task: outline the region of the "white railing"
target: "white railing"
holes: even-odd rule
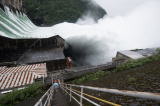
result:
[[[87,97],[86,99],[86,96],[97,100],[111,105],[116,106],[121,106],[119,105],[105,100],[89,95],[84,93],[83,90],[84,89],[86,89],[98,91],[110,93],[122,95],[134,97],[143,98],[153,100],[158,100],[159,102],[160,98],[160,93],[154,93],[140,92],[134,91],[120,90],[114,89],[100,88],[96,87],[84,86],[69,84],[62,83],[62,85],[59,81],[60,85],[60,86],[64,92],[70,96],[70,102],[72,97],[80,106],[82,106],[82,100],[84,99],[93,104],[97,106],[101,106],[100,105],[91,100],[90,101]],[[78,100],[72,95],[73,93],[81,98],[79,99],[81,100]],[[81,88],[81,91],[78,91],[72,88],[72,87],[76,87]],[[85,96],[85,97],[83,96],[84,94]]]
[[[84,99],[89,102],[96,106],[102,106],[93,101],[83,96],[84,95],[97,100],[101,101],[114,106],[122,106],[117,104],[101,99],[90,95],[84,93],[83,91],[84,87],[81,87],[77,85],[68,84],[62,83],[59,81],[60,86],[63,91],[64,91],[67,96],[67,93],[70,97],[70,102],[72,99],[72,98],[81,106],[83,105],[82,101],[83,103],[83,99]],[[81,91],[78,91],[72,88],[73,86],[78,87],[82,88],[81,89]],[[72,95],[73,93],[81,98],[79,99],[81,100],[78,100]]]
[[[54,87],[52,85],[48,90],[39,100],[34,106],[47,106],[45,105],[50,106],[51,106],[51,101],[53,98],[52,99],[54,91]],[[44,103],[41,102],[44,101]]]
[[[115,89],[101,88],[88,86],[84,86],[78,85],[68,84],[62,83],[58,80],[60,87],[65,94],[70,96],[70,100],[71,102],[72,98],[81,106],[82,106],[83,102],[83,98],[84,99],[92,104],[96,106],[101,106],[92,100],[88,99],[87,97],[97,100],[101,102],[115,106],[120,106],[120,105],[107,101],[97,97],[95,97],[91,95],[84,93],[83,90],[86,89],[97,91],[99,91],[103,92],[116,94],[128,96],[142,98],[153,100],[157,100],[160,101],[160,93],[153,93],[141,92],[133,91],[121,90]],[[39,100],[34,106],[51,106],[51,102],[53,95],[54,91],[54,87],[52,85],[48,90]],[[73,94],[78,95],[76,96],[80,97],[80,100],[77,100],[73,95]],[[72,88],[75,87],[82,89],[79,91],[75,89]],[[41,102],[44,101],[44,103]]]

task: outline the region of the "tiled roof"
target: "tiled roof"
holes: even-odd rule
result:
[[[46,72],[46,64],[44,63],[45,64],[41,64],[27,65],[23,66],[13,67],[8,68],[4,66],[2,67],[0,67],[0,90],[9,88],[21,86],[33,83],[34,81],[34,79],[39,78],[40,78],[47,75]]]

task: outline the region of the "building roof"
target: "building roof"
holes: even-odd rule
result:
[[[156,48],[146,48],[146,49],[135,51],[138,53],[144,56],[147,56],[148,54],[152,54],[158,49]]]
[[[58,60],[65,59],[65,57],[63,53],[63,50],[59,48],[41,48],[37,49],[33,49],[30,51],[29,52],[24,58],[21,63],[23,64],[36,63],[45,62],[54,60]]]
[[[145,57],[144,56],[136,52],[127,50],[122,50],[124,51],[117,51],[120,53],[132,59],[137,59]]]
[[[44,63],[42,64],[26,65],[25,66],[11,67],[7,68],[6,66],[0,67],[0,90],[6,89],[9,88],[17,87],[30,84],[34,82],[34,79],[44,77],[42,76],[47,76],[46,69],[46,64]]]

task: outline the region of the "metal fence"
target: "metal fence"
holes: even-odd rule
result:
[[[81,106],[83,105],[83,99],[89,102],[94,105],[99,106],[101,105],[99,104],[94,101],[90,99],[88,99],[91,98],[97,100],[101,102],[115,106],[120,106],[120,105],[107,101],[97,97],[95,97],[91,95],[84,93],[84,89],[86,89],[91,90],[104,92],[109,93],[122,95],[127,96],[135,97],[139,98],[143,98],[152,100],[156,100],[160,101],[160,93],[155,93],[139,92],[135,91],[119,90],[115,89],[101,88],[88,86],[84,86],[78,85],[68,84],[62,83],[58,80],[60,87],[65,94],[70,96],[70,102],[73,99]],[[51,102],[53,95],[54,91],[54,87],[52,85],[48,90],[39,100],[34,106],[51,106]],[[80,98],[78,101],[73,95],[73,94],[79,96],[77,97],[81,97]],[[74,87],[82,89],[79,91],[75,89],[72,88]],[[86,97],[90,97],[88,98]]]
[[[53,98],[52,99],[54,91],[54,87],[52,85],[48,90],[39,100],[34,106],[47,106],[45,105],[50,106],[51,106],[51,101]]]
[[[113,103],[110,102],[96,97],[86,94],[83,91],[83,89],[87,89],[92,90],[104,92],[116,94],[127,96],[142,98],[153,100],[160,100],[160,93],[152,93],[142,92],[132,91],[122,90],[112,89],[102,88],[94,87],[86,86],[82,86],[70,84],[61,83],[63,84],[60,84],[60,86],[64,92],[70,96],[70,102],[72,97],[80,106],[82,106],[82,100],[84,99],[93,104],[97,106],[101,106],[100,105],[91,100],[87,98],[86,97],[86,96],[97,100],[111,105],[116,106],[120,106],[120,105]],[[81,100],[78,100],[72,95],[73,93],[81,98],[79,99]],[[72,88],[72,87],[76,87],[81,88],[81,91],[78,91]],[[85,94],[85,98],[84,96]]]
[[[88,66],[75,67],[67,69],[64,69],[68,72],[76,72],[88,70],[93,69],[104,67],[112,65],[112,64],[113,63],[109,62],[106,64],[95,65],[91,66],[92,65]]]

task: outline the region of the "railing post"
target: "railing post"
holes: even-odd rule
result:
[[[81,86],[81,93],[80,102],[80,106],[82,106],[82,101],[83,97],[82,99],[83,95],[83,88]]]
[[[44,75],[43,77],[43,86],[44,84]]]
[[[56,74],[56,80],[57,78],[57,72]]]
[[[43,106],[42,101],[40,102],[40,106]]]
[[[53,97],[54,89],[52,84],[51,93],[51,100],[53,100]]]
[[[54,86],[52,84],[53,94],[55,91]]]
[[[65,83],[66,87],[66,90],[65,95],[67,95],[67,85]]]
[[[63,76],[62,74],[62,83],[64,83]]]
[[[72,94],[71,90],[72,92],[72,86],[70,84],[70,102],[71,100]]]
[[[63,91],[64,94],[64,84],[61,84],[61,88]]]
[[[51,82],[53,86],[53,74],[51,74]]]

